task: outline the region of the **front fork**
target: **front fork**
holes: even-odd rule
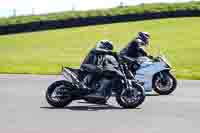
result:
[[[132,96],[133,93],[134,97],[137,97],[138,93],[136,89],[133,87],[133,82],[135,81],[131,80],[127,80],[126,87],[125,86],[126,89],[125,90],[129,92],[130,92],[130,96]]]
[[[168,80],[167,81],[167,77],[163,72],[159,72],[159,75],[161,79],[160,80],[162,84],[166,84]]]

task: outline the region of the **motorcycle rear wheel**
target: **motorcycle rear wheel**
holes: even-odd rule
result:
[[[56,81],[50,85],[47,89],[46,94],[46,99],[49,104],[54,107],[58,107],[59,108],[64,107],[71,103],[72,102],[72,98],[70,94],[68,93],[71,88],[72,90],[72,84],[64,80],[59,80],[61,81]]]

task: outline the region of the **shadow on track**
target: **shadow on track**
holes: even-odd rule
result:
[[[41,107],[39,108],[46,109],[52,109],[50,110],[59,109],[66,109],[76,111],[92,111],[107,110],[133,110],[131,109],[126,109],[119,107],[114,106],[106,104],[107,105],[93,105],[79,106],[68,106],[63,108],[49,107]],[[137,109],[142,109],[140,108],[134,108]]]
[[[163,96],[161,97],[168,96],[174,96],[174,94],[162,95],[160,95],[156,93],[148,93],[144,95],[152,97],[150,96]]]
[[[144,95],[148,96],[161,96],[159,94],[155,93],[148,93]]]

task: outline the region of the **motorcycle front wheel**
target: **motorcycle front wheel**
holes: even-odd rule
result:
[[[50,85],[47,89],[46,94],[46,99],[49,104],[54,107],[60,107],[58,108],[64,107],[71,103],[72,102],[72,98],[70,94],[69,93],[70,89],[72,89],[72,84],[64,80],[59,80],[61,81],[56,81]]]
[[[144,102],[145,98],[145,93],[144,88],[140,85],[136,83],[133,83],[133,89],[129,89],[125,90],[122,91],[121,95],[116,96],[116,100],[119,105],[124,108],[135,108],[142,104]]]
[[[177,81],[173,75],[168,71],[164,71],[155,75],[152,82],[153,82],[153,85],[154,91],[161,95],[168,95],[170,94],[176,89],[177,85]]]

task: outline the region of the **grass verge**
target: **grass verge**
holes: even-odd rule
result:
[[[108,39],[114,42],[115,50],[119,50],[125,46],[136,34],[139,31],[147,31],[152,35],[150,51],[154,54],[156,53],[156,47],[159,46],[163,53],[168,57],[172,64],[177,77],[187,79],[200,79],[200,41],[199,37],[200,29],[199,27],[200,17],[193,17],[187,18],[166,19],[142,21],[138,22],[119,23],[103,25],[83,27],[79,28],[63,29],[38,32],[9,35],[0,36],[0,73],[17,73],[40,74],[59,74],[62,65],[74,67],[78,67],[85,56],[98,40],[104,39]]]

